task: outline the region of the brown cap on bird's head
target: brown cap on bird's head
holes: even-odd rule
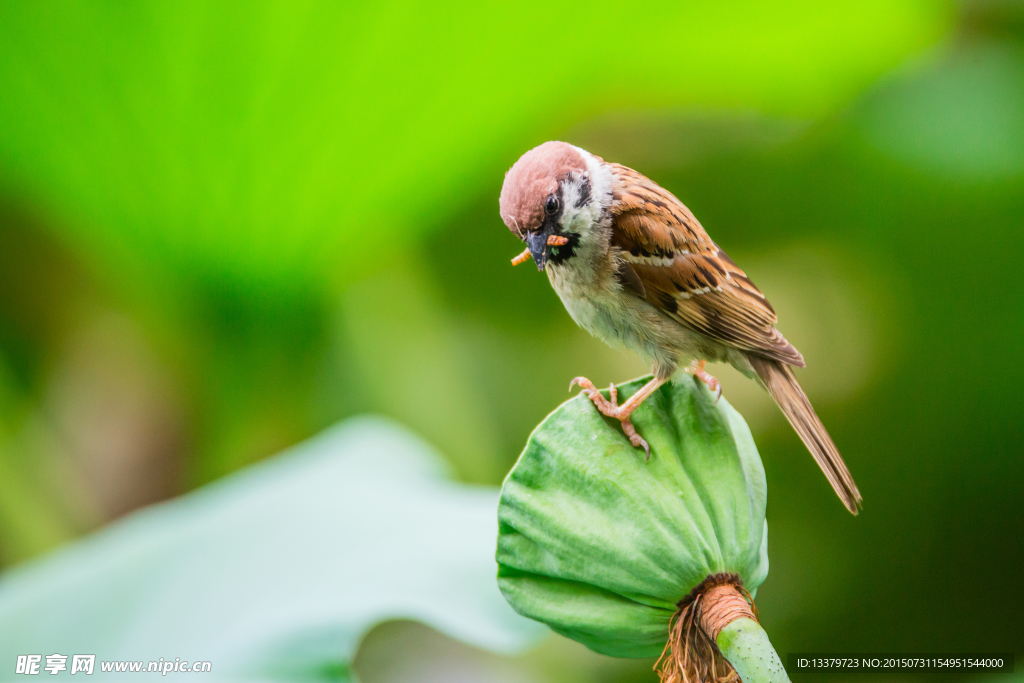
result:
[[[569,172],[586,172],[586,162],[578,150],[567,142],[549,141],[525,153],[506,174],[499,200],[500,216],[509,229],[522,239],[528,231],[539,229],[544,220],[544,207],[547,197],[557,191],[559,183]]]

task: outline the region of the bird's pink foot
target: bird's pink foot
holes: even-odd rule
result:
[[[719,380],[705,371],[704,368],[706,364],[706,360],[694,361],[684,370],[708,386],[711,391],[715,392],[715,404],[721,398],[722,392],[721,386]]]
[[[579,384],[584,391],[602,414],[620,421],[624,432],[634,447],[640,447],[644,448],[647,460],[650,456],[650,449],[648,444],[637,432],[630,419],[632,413],[647,397],[669,379],[667,378],[654,378],[634,394],[622,405],[618,405],[617,388],[612,384],[609,391],[611,400],[605,399],[589,379],[582,377],[577,377],[570,383],[570,391],[574,385]]]

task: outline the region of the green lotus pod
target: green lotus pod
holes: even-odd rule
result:
[[[765,473],[749,430],[741,416],[723,398],[717,402],[704,385],[685,377],[661,387],[634,412],[631,421],[651,446],[650,460],[628,442],[618,421],[604,417],[583,393],[561,405],[536,428],[502,488],[499,507],[498,582],[502,593],[517,612],[538,621],[600,653],[620,657],[654,657],[673,648],[679,656],[684,642],[671,643],[670,626],[702,615],[695,602],[712,577],[730,576],[737,589],[754,593],[768,573]],[[747,681],[788,680],[777,656],[757,622],[740,617],[711,633],[718,648]],[[620,403],[641,387],[648,378],[636,379],[618,388]]]

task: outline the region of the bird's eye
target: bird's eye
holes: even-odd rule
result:
[[[545,210],[548,215],[554,215],[558,213],[559,207],[559,201],[557,195],[549,195],[546,201]]]

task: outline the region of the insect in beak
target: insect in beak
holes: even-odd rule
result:
[[[512,265],[515,266],[530,260],[533,255],[530,248],[528,248],[511,260]],[[567,244],[569,240],[566,237],[557,235],[550,235],[546,241],[546,246],[561,246]],[[538,268],[543,270],[543,264]]]
[[[525,249],[524,251],[512,259],[511,262],[513,266],[517,266],[531,259],[531,253],[529,249]]]

